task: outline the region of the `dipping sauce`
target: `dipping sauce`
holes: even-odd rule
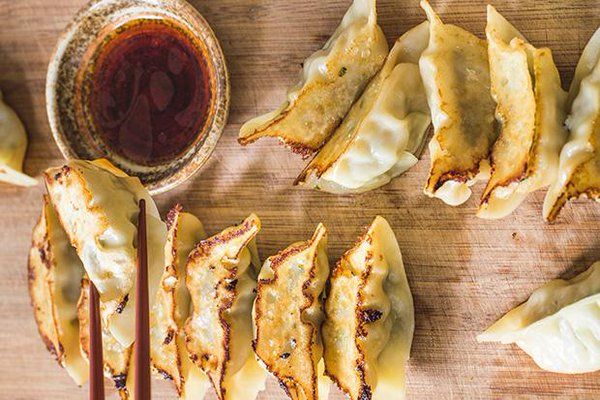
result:
[[[98,136],[115,153],[138,164],[153,166],[179,158],[195,142],[206,123],[211,105],[211,80],[204,54],[182,29],[166,20],[156,19],[141,19],[132,21],[118,28],[99,51],[92,76],[90,103],[91,116]]]

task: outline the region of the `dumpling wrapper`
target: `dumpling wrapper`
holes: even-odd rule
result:
[[[17,115],[3,100],[2,92],[0,90],[0,181],[14,185],[27,187],[36,185],[37,181],[33,178],[23,173],[22,168],[27,145],[27,136],[25,128],[23,124]]]
[[[380,69],[388,52],[388,45],[384,34],[377,23],[376,0],[354,0],[337,29],[322,49],[316,52],[304,61],[299,83],[289,91],[286,101],[276,110],[247,122],[240,129],[239,142],[245,145],[263,137],[277,137],[294,151],[306,156],[320,148],[338,126],[354,102],[361,93],[369,81]]]
[[[480,207],[477,215],[482,218],[493,219],[502,218],[516,209],[529,193],[550,185],[556,179],[560,151],[567,138],[567,133],[564,127],[566,94],[561,87],[560,75],[553,60],[551,50],[547,48],[538,49],[529,44],[523,36],[501,15],[492,6],[488,5],[486,34],[488,39],[488,50],[490,65],[492,95],[497,104],[496,117],[501,127],[499,136],[493,147],[491,157],[491,176],[483,195]]]
[[[185,325],[187,348],[193,361],[209,378],[220,400],[254,400],[260,390],[264,390],[266,374],[256,360],[252,351],[252,305],[255,297],[256,281],[256,271],[260,264],[254,239],[262,227],[257,215],[252,214],[238,226],[231,227],[216,235],[201,241],[194,249],[190,255],[187,266],[187,286],[191,295],[192,303],[191,315]]]
[[[405,398],[405,373],[406,363],[409,358],[414,329],[414,314],[413,301],[405,272],[400,250],[392,229],[384,218],[378,216],[355,246],[344,255],[332,272],[329,291],[325,304],[326,318],[323,327],[324,356],[326,373],[352,400],[396,400]]]
[[[49,195],[61,223],[84,265],[87,273],[96,286],[100,294],[101,305],[110,316],[108,320],[108,327],[116,339],[125,347],[129,347],[135,338],[134,322],[135,316],[134,297],[135,293],[134,286],[137,254],[135,246],[137,234],[137,217],[139,213],[139,199],[146,199],[148,254],[148,278],[150,302],[152,308],[164,266],[164,250],[166,239],[166,225],[162,222],[157,208],[149,193],[137,177],[130,177],[105,160],[88,161],[72,160],[62,167],[49,169],[45,173],[45,180]]]
[[[190,313],[191,298],[186,286],[187,260],[190,253],[196,244],[206,236],[202,223],[192,214],[182,212],[182,206],[177,205],[167,214],[168,234],[165,249],[165,267],[156,296],[156,300],[150,314],[150,320],[151,360],[153,369],[166,379],[172,380],[177,390],[180,399],[201,399],[210,385],[207,378],[190,360],[185,341],[184,325]]]
[[[582,86],[582,80],[589,76],[597,66],[600,59],[600,28],[598,28],[589,40],[584,49],[577,64],[574,76],[568,93],[567,106],[570,109],[573,105],[573,103],[579,94]]]
[[[103,350],[104,376],[113,381],[121,399],[125,400],[133,397],[133,382],[129,379],[132,375],[131,366],[133,362],[133,346],[125,347],[119,343],[108,328],[107,323],[107,318],[111,315],[100,304],[100,309],[102,329],[101,331]],[[79,338],[81,350],[87,363],[89,359],[90,347],[89,324],[89,280],[86,276],[82,282],[80,295],[77,307],[77,312],[79,323]]]
[[[443,23],[433,10],[427,1],[421,1],[421,7],[426,11],[430,26],[429,46],[423,54],[419,63],[421,74],[426,90],[434,128],[434,135],[429,144],[431,167],[429,176],[424,192],[431,197],[436,197],[453,206],[463,204],[471,195],[471,186],[478,180],[487,178],[489,171],[489,155],[497,134],[494,129],[494,102],[490,94],[490,76],[486,42],[478,38],[468,31],[453,25]]]
[[[48,350],[54,355],[61,366],[63,366],[77,385],[82,385],[88,380],[88,366],[81,353],[79,345],[79,324],[77,314],[77,306],[84,269],[75,251],[71,246],[65,233],[58,220],[54,210],[45,195],[41,216],[33,231],[32,245],[29,253],[28,270],[28,278],[29,290],[35,318],[39,332]]]
[[[543,208],[544,218],[549,221],[555,220],[560,211],[569,200],[584,197],[600,202],[600,32],[599,28],[587,44],[579,61],[570,90],[568,104],[570,114],[566,121],[566,125],[570,132],[569,138],[561,152],[557,179],[547,192]]]
[[[540,368],[552,372],[570,374],[592,372],[600,370],[600,262],[596,262],[589,269],[569,280],[556,279],[536,290],[527,301],[508,313],[483,333],[476,338],[480,342],[500,342],[504,344],[515,343],[531,357]]]
[[[277,254],[268,258],[262,267],[259,276],[257,294],[253,310],[255,335],[253,343],[254,351],[266,369],[277,378],[281,386],[292,400],[315,400],[328,398],[329,380],[324,377],[322,357],[323,348],[320,330],[324,318],[322,298],[329,271],[326,249],[327,243],[327,229],[320,223],[310,240],[293,244]]]
[[[429,35],[428,23],[424,22],[400,37],[390,52],[382,69],[371,82],[330,139],[297,179],[296,183],[305,184],[328,192],[341,194],[365,192],[384,185],[417,163],[427,128],[431,121],[424,88],[421,80],[418,63],[421,54],[428,45]]]

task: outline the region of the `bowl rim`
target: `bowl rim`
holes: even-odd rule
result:
[[[186,164],[181,165],[173,174],[144,185],[152,195],[164,193],[184,183],[197,173],[206,163],[213,153],[227,125],[229,116],[231,87],[227,62],[220,43],[213,29],[200,12],[186,0],[132,0],[137,3],[146,4],[151,7],[160,7],[160,3],[168,3],[186,11],[190,18],[196,21],[204,30],[206,38],[200,37],[195,31],[188,29],[188,33],[197,37],[199,41],[204,42],[211,52],[208,56],[214,65],[215,77],[214,89],[217,93],[214,102],[214,116],[209,127],[207,127],[205,140]],[[100,5],[118,2],[120,0],[91,0],[80,9],[75,14],[59,36],[51,54],[46,76],[45,92],[46,102],[46,111],[53,138],[63,157],[67,160],[81,158],[71,146],[66,138],[59,116],[58,92],[57,88],[60,84],[60,67],[67,50],[88,14]]]

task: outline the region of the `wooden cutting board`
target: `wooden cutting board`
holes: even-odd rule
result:
[[[555,277],[572,276],[600,258],[600,205],[579,200],[565,209],[556,225],[545,225],[540,215],[544,192],[533,194],[514,214],[500,221],[481,221],[474,216],[480,185],[469,203],[455,209],[421,194],[430,162],[426,153],[417,166],[384,188],[360,196],[342,197],[294,188],[291,183],[306,163],[269,139],[242,149],[235,140],[241,123],[276,106],[297,76],[301,60],[323,45],[347,9],[351,0],[244,0],[196,0],[192,2],[213,26],[221,42],[229,64],[232,84],[232,103],[229,124],[212,158],[198,175],[182,187],[156,198],[164,214],[176,201],[200,217],[211,234],[256,211],[265,226],[258,239],[261,257],[267,257],[292,242],[308,238],[319,221],[330,229],[330,259],[335,262],[377,213],[390,220],[402,249],[415,303],[416,328],[408,374],[408,397],[415,399],[542,398],[600,398],[600,373],[568,376],[543,372],[517,347],[476,343],[474,336],[527,297],[538,286]],[[19,189],[0,184],[0,399],[80,399],[87,396],[87,388],[77,388],[46,351],[36,330],[27,292],[26,262],[31,230],[39,214],[43,187]],[[63,161],[52,139],[46,117],[44,90],[47,63],[58,35],[84,0],[0,0],[0,87],[8,104],[15,108],[28,128],[30,143],[25,166],[26,172],[39,178],[42,171]],[[583,46],[600,23],[600,1],[498,0],[493,3],[536,46],[550,46],[567,89]],[[379,0],[379,19],[390,42],[425,18],[416,0]],[[458,0],[432,2],[444,20],[464,27],[483,37],[486,2]],[[154,381],[154,399],[174,399],[174,392],[168,383]],[[284,394],[272,379],[260,399],[284,399]],[[336,390],[330,398],[343,398]]]

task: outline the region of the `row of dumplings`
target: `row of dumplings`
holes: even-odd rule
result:
[[[239,141],[244,145],[263,137],[276,137],[304,156],[319,151],[295,182],[338,194],[363,192],[382,186],[417,163],[429,124],[433,123],[434,133],[429,145],[431,168],[424,192],[454,206],[464,203],[471,195],[471,186],[480,180],[487,180],[477,215],[483,218],[501,218],[513,212],[529,193],[549,186],[543,210],[545,220],[554,220],[567,200],[584,196],[598,200],[600,196],[600,132],[596,121],[600,116],[600,29],[596,32],[584,50],[568,95],[564,92],[550,49],[533,47],[524,36],[491,6],[487,8],[486,41],[457,26],[443,23],[426,0],[420,3],[429,19],[398,38],[389,54],[385,36],[377,23],[376,0],[355,0],[326,46],[304,61],[300,82],[291,90],[282,106],[273,112],[249,121],[241,127]]]
[[[155,205],[137,178],[130,178],[103,159],[91,162],[74,160],[63,166],[45,172],[47,190],[42,215],[34,230],[29,262],[29,285],[35,317],[44,343],[79,386],[88,379],[87,357],[89,353],[88,294],[90,280],[99,289],[105,372],[113,380],[123,399],[132,397],[131,367],[134,333],[133,301],[136,258],[135,241],[138,200],[145,198],[148,209],[149,288],[153,298],[150,307],[151,360],[154,372],[173,381],[181,399],[200,399],[211,385],[221,400],[253,400],[264,386],[268,371],[275,376],[291,399],[326,399],[331,379],[353,399],[404,398],[405,364],[409,357],[414,327],[413,302],[397,241],[387,221],[378,216],[351,250],[330,270],[327,252],[327,229],[320,223],[310,240],[295,243],[267,259],[261,267],[255,240],[262,226],[256,214],[208,238],[199,219],[176,206],[168,213],[166,224],[161,221]]]
[[[364,234],[331,270],[327,254],[327,230],[321,223],[308,241],[292,244],[260,264],[255,240],[262,227],[256,214],[208,238],[199,219],[176,205],[162,222],[153,201],[138,179],[129,177],[104,160],[90,161],[73,160],[61,168],[53,168],[44,173],[48,194],[44,197],[43,212],[34,230],[28,266],[29,287],[36,321],[46,346],[79,386],[88,379],[87,359],[89,352],[88,292],[90,280],[99,289],[105,374],[113,380],[122,398],[132,397],[131,367],[134,319],[132,314],[136,258],[135,242],[138,200],[147,199],[149,286],[151,294],[151,360],[154,372],[172,381],[181,399],[201,399],[211,385],[220,400],[252,400],[264,386],[267,371],[274,375],[291,399],[326,399],[331,380],[353,400],[405,398],[405,367],[410,354],[414,328],[413,302],[399,247],[389,223],[377,216]],[[535,291],[529,300],[509,313],[477,339],[518,344],[546,371],[569,373],[600,371],[600,262],[570,281],[556,280]]]

